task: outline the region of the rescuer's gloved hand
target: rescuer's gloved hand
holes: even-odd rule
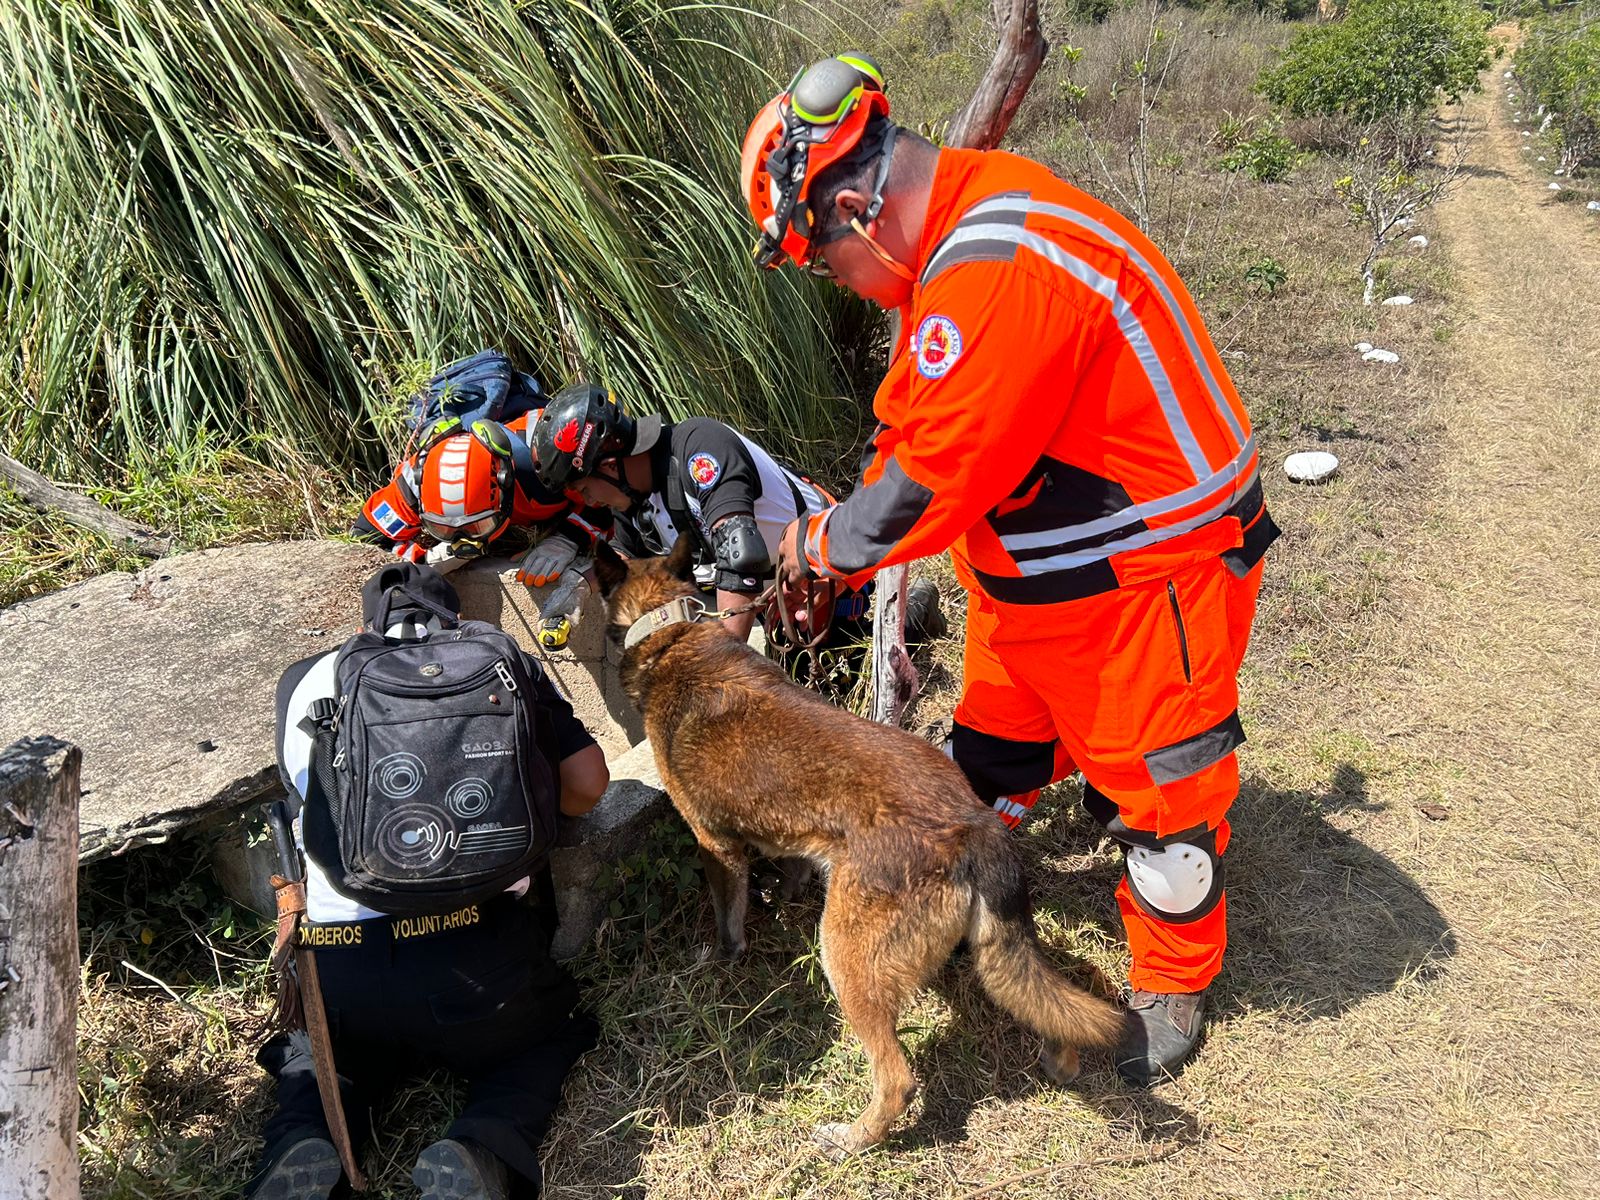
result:
[[[577,557],[579,549],[574,541],[562,534],[549,534],[525,555],[516,572],[516,579],[525,585],[540,586],[557,581]]]
[[[590,565],[586,561],[578,566],[570,567],[560,574],[557,586],[542,606],[541,621],[538,636],[540,644],[550,648],[560,648],[566,644],[572,628],[578,624],[583,605],[593,589],[583,571]]]

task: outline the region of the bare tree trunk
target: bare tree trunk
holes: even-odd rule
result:
[[[900,714],[916,692],[919,680],[905,641],[906,602],[910,581],[909,565],[902,564],[884,569],[876,577],[872,675],[873,683],[872,720],[898,726]]]
[[[131,550],[148,558],[160,558],[170,550],[170,540],[120,516],[85,496],[64,489],[9,456],[0,453],[0,476],[31,506],[41,511],[58,513],[67,521],[100,534],[115,542],[127,545]]]
[[[76,1140],[78,1105],[75,1029],[79,967],[77,932],[77,865],[80,750],[64,741],[46,737],[21,739],[0,754],[0,1195],[7,1200],[76,1200],[80,1193]]]
[[[990,149],[999,144],[1045,58],[1049,46],[1039,28],[1037,0],[992,0],[994,16],[999,27],[999,42],[989,68],[968,103],[952,121],[944,143],[953,148]],[[880,572],[877,576],[873,638],[873,675],[872,716],[875,721],[898,726],[901,713],[915,694],[919,681],[905,642],[906,601],[910,583],[909,565],[899,565]],[[891,314],[891,346],[898,337],[898,312]]]
[[[989,149],[998,145],[1045,59],[1049,45],[1040,31],[1037,0],[991,0],[1000,38],[989,68],[968,103],[952,121],[944,142],[956,148]]]

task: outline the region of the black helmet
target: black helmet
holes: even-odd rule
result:
[[[540,481],[558,491],[591,474],[600,459],[629,452],[635,439],[636,422],[622,411],[609,391],[594,384],[578,383],[565,387],[552,396],[532,427],[530,440]]]

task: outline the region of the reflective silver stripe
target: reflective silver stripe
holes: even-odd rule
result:
[[[1145,753],[1143,757],[1154,783],[1160,786],[1186,779],[1222,761],[1247,740],[1236,710],[1215,726],[1180,742]]]
[[[1014,533],[1000,537],[1001,544],[1012,553],[1095,536],[1109,532],[1139,520],[1149,520],[1186,507],[1203,499],[1237,479],[1255,455],[1253,437],[1246,441],[1239,455],[1223,468],[1197,484],[1176,493],[1154,500],[1131,505],[1106,516],[1045,530]],[[1230,489],[1230,498],[1243,492],[1255,478],[1259,471],[1252,469],[1242,485]]]
[[[1077,551],[1065,552],[1044,558],[1021,561],[1017,565],[1023,576],[1028,577],[1082,566],[1111,557],[1116,554],[1152,545],[1198,528],[1222,516],[1235,501],[1237,492],[1242,489],[1231,489],[1214,504],[1197,514],[1176,523],[1138,532],[1122,539]],[[1246,487],[1255,480],[1258,472],[1252,471],[1246,482]]]
[[[1019,211],[1024,215],[1034,212],[1064,220],[1090,232],[1123,250],[1162,297],[1217,407],[1233,433],[1236,443],[1243,442],[1245,435],[1224,390],[1218,382],[1183,309],[1171,291],[1163,275],[1155,269],[1136,247],[1103,223],[1081,212],[1062,205],[1033,201],[1026,196],[1012,194],[997,196],[974,205],[962,217],[995,216]]]
[[[941,265],[967,243],[981,240],[1014,243],[1030,250],[1068,273],[1109,302],[1121,333],[1140,362],[1166,418],[1171,433],[1189,465],[1197,482],[1213,472],[1198,444],[1168,374],[1145,329],[1116,287],[1115,281],[1048,239],[1012,224],[975,223],[971,225],[959,224],[944,242],[924,273],[923,279],[933,279],[941,269]]]
[[[1019,819],[1027,814],[1028,809],[1023,806],[1012,801],[1007,797],[1001,796],[996,799],[993,806],[996,810]]]
[[[816,520],[807,519],[805,525],[805,554],[813,568],[825,576],[833,576],[831,567],[822,556],[821,544],[825,530],[833,515],[837,510],[837,506],[826,508]]]

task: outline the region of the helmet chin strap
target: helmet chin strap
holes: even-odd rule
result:
[[[620,457],[610,460],[614,465],[614,473],[608,477],[598,468],[594,471],[595,476],[617,488],[628,498],[630,505],[626,512],[629,517],[639,512],[649,499],[650,492],[646,490],[639,490],[632,485],[627,476],[625,458]]]
[[[907,283],[916,284],[917,278],[915,274],[891,255],[871,234],[858,217],[851,217],[850,227],[865,243],[883,267]]]

